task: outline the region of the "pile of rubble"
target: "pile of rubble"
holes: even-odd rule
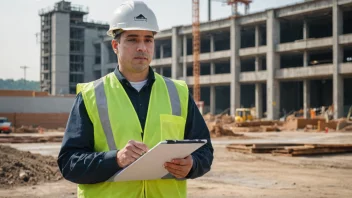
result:
[[[323,118],[319,117],[308,119],[303,118],[299,117],[293,117],[286,119],[286,120],[283,126],[284,130],[288,131],[292,131],[303,130],[306,132],[352,132],[352,122],[349,122],[346,118],[342,118],[335,120],[330,120]]]
[[[232,136],[239,136],[244,135],[238,133],[249,132],[268,132],[291,131],[299,131],[299,130],[307,132],[352,132],[352,122],[347,120],[346,118],[342,118],[337,120],[329,120],[329,118],[319,117],[308,119],[303,118],[293,114],[285,118],[285,121],[259,120],[248,121],[244,122],[236,122],[234,117],[227,114],[214,115],[210,114],[203,115],[211,135],[211,137]]]
[[[55,181],[61,180],[63,178],[58,168],[56,161],[54,157],[48,156],[44,156],[37,154],[33,154],[29,152],[21,151],[8,146],[0,145],[0,188],[9,188],[17,186],[21,186],[34,185],[42,182]]]
[[[213,114],[207,114],[203,116],[205,120],[211,135],[211,137],[232,136],[243,136],[243,134],[239,134],[239,132],[269,132],[280,131],[279,127],[283,124],[277,121],[256,121],[236,123],[234,117],[227,114],[211,115]]]

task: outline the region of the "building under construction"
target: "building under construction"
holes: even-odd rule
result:
[[[93,64],[101,62],[96,55],[99,51],[94,47],[93,42],[106,32],[108,25],[101,23],[89,22],[85,19],[88,13],[88,8],[83,6],[73,5],[70,2],[60,1],[52,7],[40,10],[39,15],[41,19],[41,26],[40,39],[41,43],[40,52],[40,82],[42,91],[47,91],[53,95],[62,94],[74,93],[76,89],[76,84],[82,82],[95,79],[93,71]]]
[[[343,116],[352,104],[352,0],[315,0],[249,14],[213,21],[206,22],[199,25],[200,31],[200,53],[199,57],[200,65],[200,100],[204,102],[204,113],[210,112],[214,114],[230,109],[231,114],[239,107],[255,107],[257,117],[266,117],[270,119],[277,119],[285,114],[295,110],[304,109],[307,117],[308,109],[324,106],[333,106],[335,118]],[[193,70],[193,59],[192,24],[170,28],[162,31],[156,35],[154,59],[151,64],[155,71],[165,76],[185,80],[192,91],[194,83]],[[116,56],[111,50],[111,38],[106,36],[102,37],[97,37],[90,36],[88,40],[86,35],[77,39],[84,39],[84,51],[82,63],[84,63],[83,76],[79,81],[86,82],[96,79],[114,70],[117,64]],[[53,66],[58,56],[60,47],[56,46],[48,56],[51,63],[51,69],[47,70],[51,77],[51,93],[58,94],[56,86],[61,87],[73,94],[75,82],[71,81],[71,51],[67,49],[65,56],[59,56],[68,63],[64,66],[68,72],[60,72],[64,69]],[[69,43],[69,34],[63,35],[61,30],[72,26],[69,15],[59,14],[66,17],[67,25],[58,31],[51,29],[51,34],[65,38]],[[52,45],[63,45],[53,40]],[[89,31],[82,26],[85,34]],[[55,83],[55,78],[61,81]],[[57,23],[63,26],[65,23]]]

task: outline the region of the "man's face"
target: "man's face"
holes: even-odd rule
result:
[[[129,70],[129,72],[138,73],[143,71],[148,68],[153,56],[154,52],[154,37],[152,31],[132,30],[123,32],[120,38],[120,42],[113,40],[112,45],[115,52],[118,56],[119,65],[125,70]]]

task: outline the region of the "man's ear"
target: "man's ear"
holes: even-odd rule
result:
[[[115,54],[118,54],[118,48],[117,50],[118,43],[114,38],[111,42],[112,47]]]

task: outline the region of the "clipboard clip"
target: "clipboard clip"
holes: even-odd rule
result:
[[[207,140],[205,139],[190,139],[186,140],[165,140],[167,144],[183,144],[198,143],[207,143]]]

